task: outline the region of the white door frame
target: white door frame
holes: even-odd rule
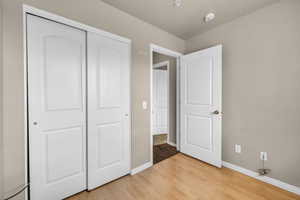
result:
[[[180,97],[180,78],[179,80],[180,74],[180,63],[181,57],[184,54],[174,51],[168,49],[151,43],[150,46],[150,102],[150,131],[149,129],[150,135],[150,162],[152,166],[153,164],[153,143],[152,124],[153,124],[152,119],[152,107],[153,101],[152,103],[153,91],[153,85],[152,87],[153,81],[153,52],[159,53],[170,56],[176,58],[176,72],[177,70],[176,79],[176,129],[176,147],[179,152],[180,148],[180,136],[179,132],[180,128],[179,126],[180,122],[180,101],[179,103]]]
[[[24,178],[25,184],[29,183],[29,178],[28,174],[29,168],[29,163],[28,152],[29,154],[28,138],[29,134],[28,129],[28,93],[27,75],[28,71],[27,62],[27,22],[26,15],[31,14],[66,25],[89,32],[96,33],[109,38],[126,43],[130,44],[130,49],[131,47],[131,40],[127,38],[116,35],[81,23],[66,18],[34,7],[23,4],[23,50],[24,54],[23,61],[24,72],[23,76],[24,82],[24,157],[25,155],[24,164],[25,174]],[[129,107],[130,113],[132,113],[131,106],[131,93],[132,95],[131,86],[131,79],[129,76],[130,84],[129,92],[130,94],[130,103]],[[132,139],[131,126],[132,126],[131,121],[131,117],[129,120],[130,127],[129,134]],[[29,199],[28,198],[28,190],[25,191],[25,200]],[[132,149],[130,149],[130,156],[129,161],[132,169],[131,163],[131,159]],[[129,70],[129,74],[131,74],[131,64],[130,65]],[[130,148],[132,148],[132,141],[130,141]],[[131,48],[129,52],[131,53]],[[131,58],[129,62],[131,63]],[[129,115],[132,116],[132,114]]]
[[[170,75],[170,62],[168,61],[163,61],[165,62],[156,63],[158,64],[153,64],[152,70],[151,73],[153,73],[153,71],[155,68],[159,68],[165,66],[167,66],[167,71],[166,69],[167,73],[167,141],[169,144],[170,125],[170,121],[169,112],[170,106],[169,102],[170,94],[170,81],[169,83]],[[151,103],[154,103],[152,101],[151,101]],[[152,108],[152,104],[151,105],[151,109]],[[154,133],[153,135],[155,135]]]

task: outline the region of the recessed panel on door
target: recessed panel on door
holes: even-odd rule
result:
[[[111,49],[107,47],[98,47],[97,57],[94,59],[97,59],[97,82],[98,103],[99,109],[108,108],[121,108],[121,74],[122,58],[119,52],[115,49]]]
[[[187,144],[195,146],[196,148],[200,148],[207,151],[212,151],[212,121],[211,117],[207,116],[195,115],[191,114],[187,114],[186,117],[186,132],[187,136],[186,141]]]
[[[83,58],[82,51],[84,47],[80,42],[76,41],[60,36],[44,36],[44,47],[45,65],[44,74],[45,96],[45,105],[47,110],[50,111],[59,110],[82,109],[82,66]]]
[[[119,164],[120,161],[121,163],[122,157],[122,146],[123,138],[121,128],[121,123],[117,122],[118,123],[105,124],[98,126],[97,133],[98,134],[97,143],[98,148],[97,153],[98,164],[97,168],[99,169],[113,165]]]
[[[212,85],[213,65],[212,67],[213,62],[211,61],[213,61],[211,57],[203,57],[200,59],[192,59],[186,63],[186,87],[187,97],[186,95],[187,104],[196,105],[211,105],[212,103]]]
[[[30,195],[32,200],[59,200],[79,192],[86,188],[86,129],[85,106],[85,94],[86,58],[85,40],[86,36],[85,32],[71,27],[31,15],[27,15],[28,77],[29,139],[30,188]]]
[[[129,173],[130,169],[130,129],[129,86],[129,82],[130,48],[130,44],[106,37],[93,33],[89,33],[88,36],[88,91],[88,189],[90,190],[116,179]]]
[[[81,126],[73,127],[64,129],[52,130],[43,132],[46,136],[46,152],[45,157],[46,155],[47,171],[47,184],[75,175],[80,174],[84,169],[84,155],[81,154],[84,152],[84,146],[82,142],[83,141],[84,133]],[[76,158],[73,154],[77,154]]]

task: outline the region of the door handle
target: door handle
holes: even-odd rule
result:
[[[211,113],[215,115],[223,114],[224,113],[217,110],[216,109],[214,112]]]
[[[219,111],[218,110],[214,110],[216,111],[212,112],[212,114],[217,115],[219,114]]]

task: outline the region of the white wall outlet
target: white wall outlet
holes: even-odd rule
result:
[[[143,101],[142,104],[143,109],[146,110],[148,106],[147,103],[147,101]]]
[[[235,144],[235,152],[237,153],[241,153],[241,145]]]
[[[260,152],[260,159],[266,161],[267,161],[268,157],[267,159],[267,152]]]

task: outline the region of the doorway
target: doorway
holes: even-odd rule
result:
[[[163,50],[153,49],[151,52],[151,84],[152,91],[151,100],[151,141],[152,139],[151,151],[153,158],[153,165],[168,158],[178,153],[177,145],[179,140],[177,134],[177,91],[177,75],[178,55],[171,55]]]

